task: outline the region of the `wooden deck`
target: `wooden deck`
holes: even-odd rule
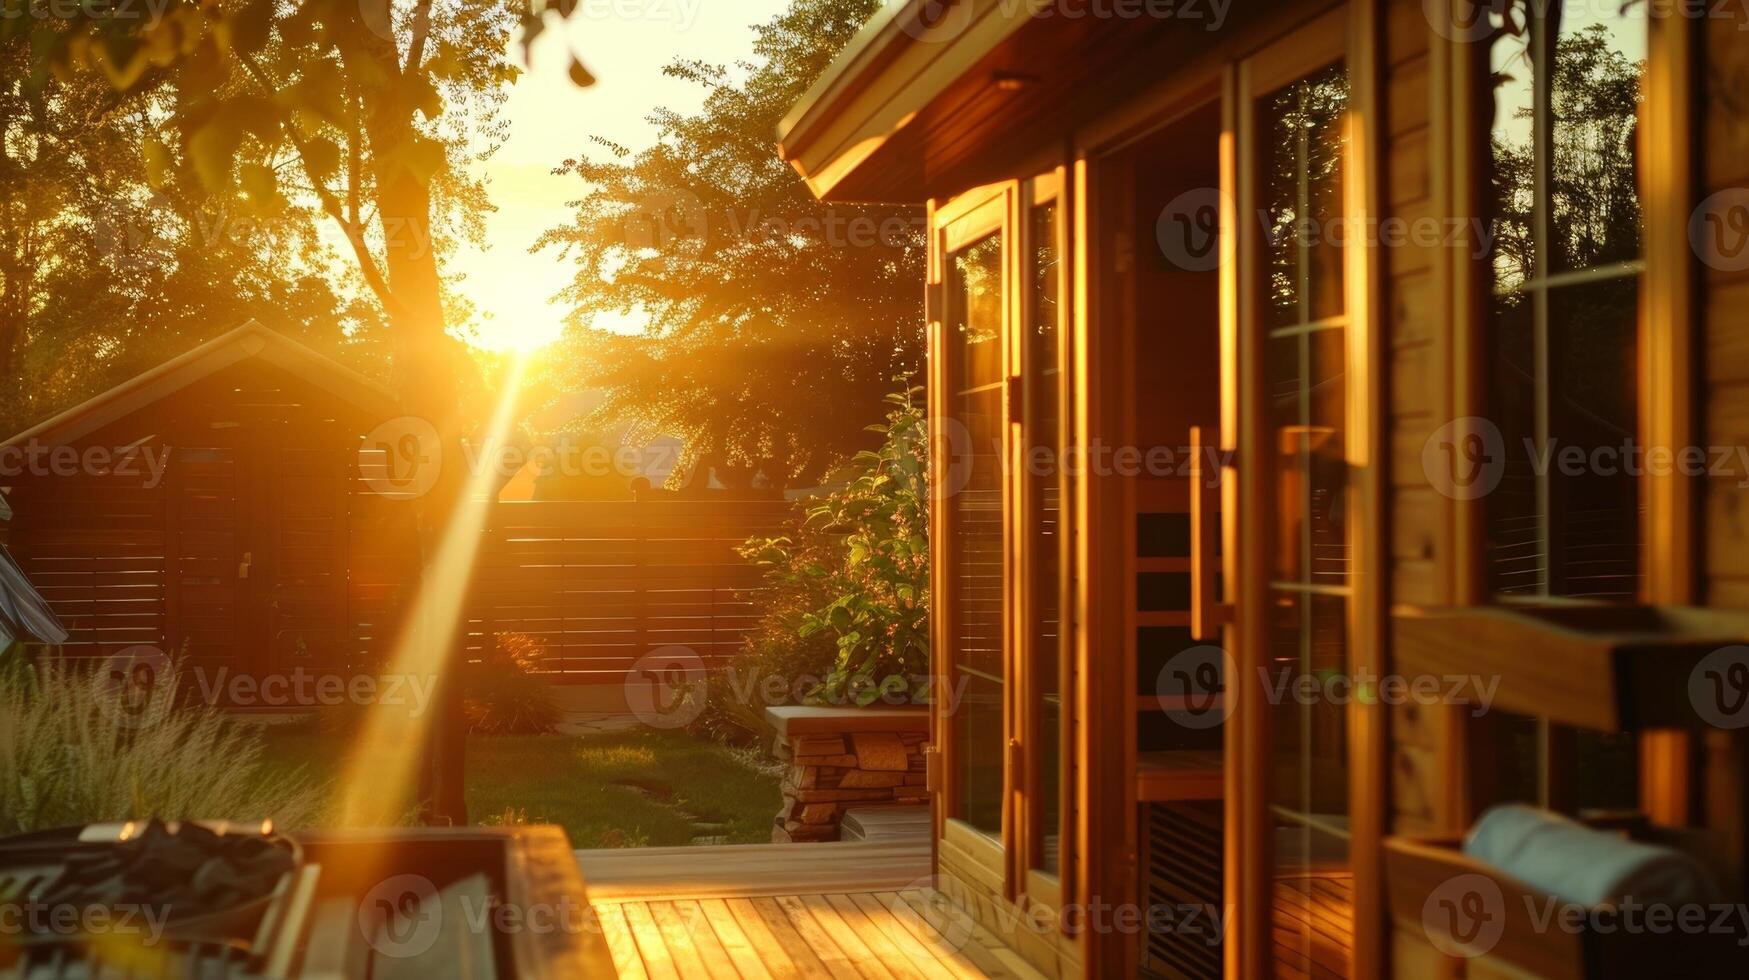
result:
[[[931,886],[928,844],[873,842],[661,848],[577,852],[587,888],[621,978],[841,978],[845,980],[901,980],[905,978],[1041,978],[1037,972],[951,906]]]

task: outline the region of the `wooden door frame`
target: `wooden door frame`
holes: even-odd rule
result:
[[[1043,597],[1036,581],[1039,555],[1030,532],[1043,509],[1030,476],[1038,412],[1045,399],[1054,402],[1059,425],[1050,462],[1060,505],[1073,499],[1065,445],[1070,415],[1072,349],[1069,336],[1069,202],[1065,167],[1058,165],[1025,179],[1019,187],[1012,218],[1015,246],[1016,367],[1023,402],[1019,432],[1015,436],[1014,498],[1018,519],[1013,544],[1017,578],[1012,619],[1016,622],[1014,715],[1020,743],[1021,774],[1015,785],[1017,845],[1011,850],[1009,872],[1016,898],[1042,907],[1054,917],[1067,899],[1064,885],[1073,850],[1069,840],[1068,776],[1072,771],[1072,718],[1068,710],[1073,679],[1066,653],[1072,640],[1072,608],[1069,604],[1069,522],[1065,511],[1059,511],[1057,561],[1058,652],[1054,659],[1057,691],[1062,702],[1058,749],[1059,766],[1058,873],[1042,871],[1044,813],[1040,798],[1043,739],[1038,694],[1044,684],[1033,629]],[[1034,209],[1049,204],[1058,208],[1053,245],[1057,255],[1058,307],[1055,342],[1058,368],[1055,385],[1043,390],[1027,338],[1035,316],[1032,263],[1036,250],[1031,219]]]
[[[951,462],[953,441],[954,374],[959,365],[946,324],[949,255],[990,234],[1002,235],[1003,365],[1007,369],[1013,285],[1012,213],[1017,190],[1015,181],[977,187],[931,209],[927,317],[931,349],[940,353],[931,362],[929,391],[931,488],[952,487]],[[943,696],[935,697],[931,709],[939,770],[932,818],[936,869],[943,849],[952,848],[983,872],[995,877],[999,894],[1010,885],[1005,869],[1013,831],[1013,782],[1005,764],[1001,840],[994,841],[952,815],[959,809],[958,747],[953,736],[954,719]],[[953,697],[957,661],[954,641],[959,606],[947,574],[932,575],[932,637],[934,689]],[[953,532],[952,493],[931,489],[932,566],[945,571],[950,565]],[[1014,536],[1014,516],[1008,504],[1010,490],[1004,482],[1003,540],[1009,552],[1004,558],[1004,652],[1012,659],[1012,551],[1006,545]],[[1012,697],[1012,679],[1005,674],[1002,744],[1014,736],[1008,702]],[[1012,450],[1012,426],[1004,425],[1001,455],[1005,469]]]
[[[1258,483],[1268,475],[1268,419],[1251,400],[1268,391],[1262,357],[1263,332],[1255,298],[1262,267],[1259,237],[1247,216],[1258,213],[1256,106],[1261,96],[1338,60],[1347,64],[1351,103],[1345,125],[1349,148],[1344,174],[1345,219],[1350,229],[1371,228],[1381,209],[1379,144],[1383,129],[1379,83],[1382,19],[1376,0],[1357,0],[1324,13],[1237,63],[1229,76],[1222,177],[1236,191],[1225,204],[1233,211],[1223,223],[1223,249],[1229,249],[1222,288],[1224,367],[1234,382],[1223,395],[1223,448],[1236,453],[1238,479],[1224,481],[1230,496],[1222,513],[1235,516],[1225,527],[1228,582],[1235,582],[1236,623],[1228,635],[1238,679],[1227,687],[1234,702],[1228,721],[1228,886],[1235,913],[1227,947],[1227,975],[1244,978],[1270,976],[1273,837],[1269,812],[1272,733],[1267,696],[1256,671],[1267,659],[1272,491]],[[1379,323],[1382,283],[1378,250],[1364,240],[1344,248],[1347,331],[1345,449],[1349,470],[1349,529],[1348,667],[1357,676],[1382,676],[1387,600],[1383,512],[1384,467],[1387,459],[1382,388],[1385,370]],[[1347,707],[1350,822],[1349,861],[1355,884],[1353,965],[1357,976],[1382,976],[1386,959],[1381,850],[1384,818],[1385,723],[1382,706],[1354,701]]]

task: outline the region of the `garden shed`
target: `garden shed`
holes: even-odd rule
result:
[[[64,656],[99,659],[141,644],[184,657],[189,666],[227,677],[328,673],[369,658],[389,642],[402,589],[416,580],[417,550],[410,502],[386,493],[364,445],[367,433],[398,416],[391,393],[368,378],[282,335],[251,321],[1,443],[0,474],[11,489],[10,546],[21,570],[67,627]]]

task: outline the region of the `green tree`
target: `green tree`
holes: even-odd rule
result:
[[[450,335],[441,260],[458,235],[476,233],[488,201],[461,166],[468,149],[498,133],[500,102],[518,72],[506,53],[519,25],[527,38],[540,31],[546,10],[509,0],[237,0],[221,4],[167,0],[160,12],[136,5],[136,16],[99,16],[49,6],[53,20],[9,16],[0,20],[0,39],[28,36],[35,59],[29,83],[33,88],[91,73],[122,92],[154,92],[164,99],[151,133],[139,141],[140,161],[153,187],[180,175],[193,175],[207,196],[271,217],[307,201],[344,233],[357,273],[386,313],[393,371],[403,411],[431,422],[442,444],[432,450],[444,459],[465,460],[464,439],[485,413],[486,393],[473,361]],[[430,732],[433,782],[425,796],[436,819],[465,824],[459,685],[455,677],[460,645],[447,608],[413,628],[448,652]],[[441,534],[462,508],[466,467],[447,464],[417,506],[428,583]],[[572,78],[583,85],[592,81],[579,61],[572,64]],[[575,5],[561,2],[554,9],[563,16]],[[24,0],[0,0],[14,9]]]
[[[918,403],[921,388],[887,396],[887,421],[869,428],[880,444],[855,455],[847,484],[802,505],[802,520],[789,536],[751,539],[740,548],[744,557],[766,570],[765,615],[750,640],[751,664],[761,673],[791,679],[810,674],[820,680],[810,700],[867,705],[879,699],[925,697],[929,667],[929,590],[927,421]]]
[[[702,462],[731,484],[746,484],[761,474],[774,485],[809,484],[869,442],[864,427],[879,418],[891,378],[917,370],[920,354],[925,239],[920,208],[821,204],[772,149],[777,124],[878,6],[879,0],[796,0],[787,12],[755,29],[754,60],[733,68],[676,60],[665,72],[708,90],[701,112],[687,116],[661,110],[657,144],[638,153],[597,138],[606,158],[567,160],[559,172],[577,175],[589,186],[570,223],[545,234],[536,248],[554,248],[577,263],[577,275],[560,297],[572,306],[564,350],[574,385],[607,391],[595,422],[631,422],[642,437],[670,434],[683,438],[690,462]],[[606,312],[646,319],[642,331],[631,336],[594,328],[595,317]]]

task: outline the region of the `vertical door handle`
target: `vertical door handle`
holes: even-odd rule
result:
[[[252,562],[252,552],[245,552],[238,566],[238,579],[247,579],[249,576],[250,569]]]
[[[1206,437],[1202,426],[1192,426],[1189,431],[1189,450],[1192,456],[1190,470],[1190,631],[1193,639],[1208,642],[1220,640],[1220,627],[1233,621],[1233,606],[1218,601],[1216,574],[1219,562],[1214,547],[1220,536],[1219,493],[1222,467],[1209,456],[1215,448]]]

